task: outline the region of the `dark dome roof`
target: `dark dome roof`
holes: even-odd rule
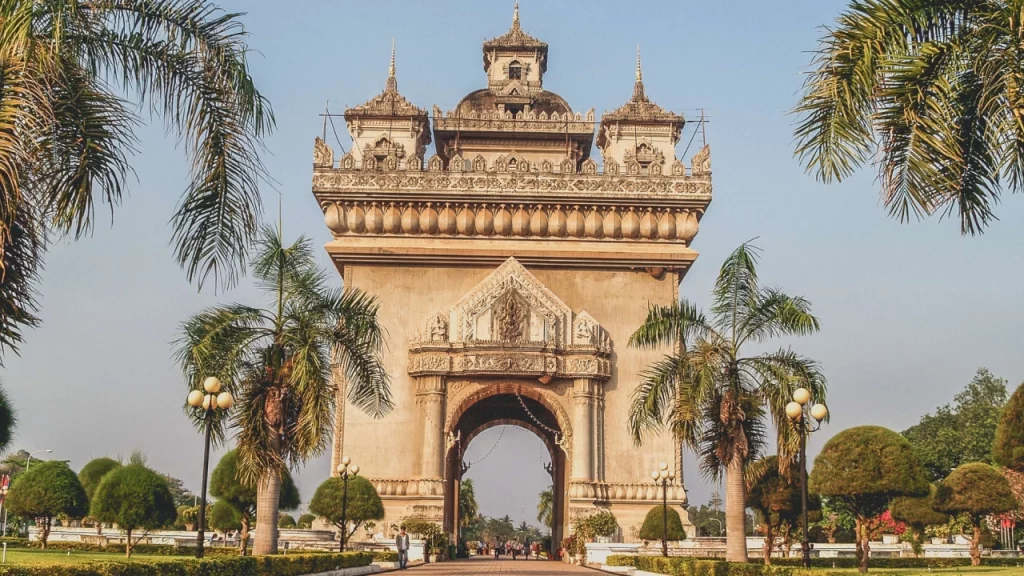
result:
[[[563,115],[567,112],[572,113],[572,109],[562,97],[552,92],[547,91],[531,92],[523,96],[508,96],[497,94],[488,89],[481,89],[470,93],[462,99],[455,109],[458,113],[463,114],[473,111],[477,113],[486,112],[490,113],[494,111],[498,102],[510,103],[528,100],[532,110],[538,114],[544,112],[549,115],[554,112]]]

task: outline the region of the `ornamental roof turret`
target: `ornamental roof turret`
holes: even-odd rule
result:
[[[631,170],[638,174],[646,173],[651,163],[663,164],[665,155],[671,154],[680,137],[685,121],[684,116],[666,110],[648,98],[644,87],[639,46],[638,45],[634,88],[631,99],[613,111],[603,114],[597,137],[597,144],[607,165],[609,160],[624,164],[627,168],[627,172]],[[628,168],[633,164],[638,164],[632,168]]]
[[[496,51],[507,50],[534,52],[541,73],[545,72],[548,47],[547,43],[533,37],[522,30],[519,17],[518,0],[514,8],[513,22],[511,28],[507,33],[487,41],[483,44],[484,72],[489,72],[491,65],[495,60],[494,56]]]
[[[421,166],[427,145],[432,141],[426,111],[414,105],[399,93],[396,75],[395,50],[393,42],[389,70],[384,91],[362,104],[345,110],[344,116],[351,136],[354,142],[353,153],[357,155],[360,162],[387,163],[389,157],[394,156],[392,162],[402,166],[411,161],[410,165]]]

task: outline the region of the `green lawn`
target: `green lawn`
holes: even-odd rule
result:
[[[125,560],[124,553],[86,552],[59,550],[26,549],[8,549],[6,556],[6,563],[14,565],[41,564],[51,564],[56,563],[69,564]],[[184,556],[168,556],[133,554],[132,559],[159,562],[172,562],[190,557]]]

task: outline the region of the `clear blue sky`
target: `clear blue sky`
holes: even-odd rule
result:
[[[885,217],[871,172],[864,172],[841,185],[823,186],[804,174],[792,156],[791,109],[821,25],[831,22],[844,5],[840,1],[734,2],[551,2],[521,1],[523,29],[551,45],[545,87],[562,95],[577,110],[611,110],[631,95],[636,42],[641,43],[647,94],[661,105],[676,110],[707,108],[716,194],[694,246],[702,255],[683,283],[683,295],[705,306],[718,264],[736,245],[755,236],[764,251],[762,278],[810,299],[823,322],[822,334],[792,342],[796,349],[821,361],[829,378],[833,420],[812,442],[814,450],[834,431],[868,422],[902,430],[962,388],[981,365],[1017,385],[1024,377],[1020,329],[1024,322],[1020,249],[1024,248],[1024,196],[1005,196],[997,222],[981,238],[960,237],[955,222],[934,219],[904,226]],[[50,448],[77,468],[93,457],[146,451],[151,465],[199,487],[202,441],[180,412],[185,388],[170,350],[181,320],[203,307],[224,300],[255,302],[256,292],[246,283],[228,294],[198,293],[172,261],[168,221],[187,179],[184,156],[158,122],[143,131],[140,152],[133,161],[139,178],[110,227],[102,223],[92,238],[53,246],[42,285],[43,327],[29,333],[20,358],[8,358],[1,376],[19,411],[20,422],[13,448]],[[334,112],[362,102],[383,89],[392,37],[397,40],[399,85],[403,94],[421,107],[451,108],[465,93],[485,85],[479,44],[508,30],[513,2],[281,2],[233,0],[224,7],[246,12],[256,80],[273,103],[279,127],[268,143],[267,163],[283,196],[285,235],[309,234],[320,245],[330,238],[310,190],[312,140],[321,131],[320,113],[328,99]],[[472,469],[483,513],[531,520],[536,493],[547,484],[539,441],[521,429],[508,429],[498,449]],[[297,474],[305,500],[328,473],[329,459],[316,459]],[[714,488],[703,483],[690,458],[685,472],[692,502],[703,503]],[[501,430],[493,428],[471,444],[467,459],[477,461],[493,446]],[[271,218],[276,210],[277,192],[267,188],[264,195]]]

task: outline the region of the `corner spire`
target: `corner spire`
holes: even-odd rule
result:
[[[397,92],[396,66],[395,63],[395,41],[393,37],[390,62],[388,76],[386,83],[386,91]]]
[[[644,87],[642,80],[642,72],[640,50],[639,42],[637,45],[637,53],[635,81],[632,100],[635,102],[646,102],[647,100]]]

